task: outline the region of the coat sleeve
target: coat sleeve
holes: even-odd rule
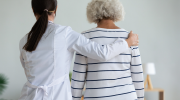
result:
[[[143,71],[141,62],[141,58],[139,50],[139,47],[131,47],[132,51],[132,55],[131,66],[131,73],[133,84],[135,88],[138,100],[144,100],[144,84]]]
[[[82,35],[74,31],[69,27],[68,26],[66,33],[66,39],[68,46],[68,50],[73,50],[79,52],[79,53],[88,57],[94,59],[102,61],[106,61],[113,58],[124,51],[128,49],[128,45],[126,41],[124,39],[120,39],[120,38],[115,41],[114,43],[107,45],[102,46],[102,45],[96,43],[88,39]]]
[[[86,78],[87,72],[87,66],[88,68],[87,63],[87,57],[85,57],[85,56],[78,53],[76,53],[76,56],[74,65],[72,78],[71,83],[72,96],[73,100],[81,100],[83,88],[84,88]]]
[[[25,65],[24,60],[22,54],[22,50],[24,46],[24,38],[22,38],[19,43],[20,56],[20,61],[22,65],[23,68],[25,68]]]
[[[20,53],[20,61],[22,65],[23,68],[25,68],[25,64],[22,56]]]

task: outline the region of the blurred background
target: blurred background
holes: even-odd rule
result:
[[[180,58],[180,0],[120,0],[124,6],[126,13],[125,20],[120,22],[115,23],[120,27],[130,31],[131,29],[135,33],[139,34],[140,40],[140,48],[142,60],[143,63],[153,62],[155,64],[156,74],[151,76],[152,83],[155,88],[159,88],[164,89],[165,93],[165,100],[180,100],[180,77],[180,64],[179,66]],[[26,81],[27,81],[25,76],[24,71],[20,63],[19,56],[19,42],[22,37],[29,32],[36,20],[32,11],[31,4],[31,0],[0,0],[0,74],[2,74],[8,78],[8,83],[4,92],[0,95],[0,99],[9,100],[17,100],[19,97],[22,88]],[[80,32],[97,26],[94,24],[89,24],[86,17],[86,5],[92,0],[58,0],[58,6],[57,15],[55,23],[63,25],[71,26],[75,31]],[[158,92],[146,92],[145,95],[146,100],[158,100]]]

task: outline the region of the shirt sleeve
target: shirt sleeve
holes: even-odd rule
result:
[[[139,47],[131,47],[132,51],[132,55],[131,66],[131,73],[133,84],[135,88],[137,95],[138,100],[144,100],[144,84],[143,71],[141,62],[141,58],[139,50]]]
[[[72,78],[71,83],[72,96],[73,100],[81,100],[82,94],[82,93],[84,86],[86,78],[87,64],[87,57],[78,53],[76,53],[75,63],[74,65]]]
[[[79,52],[79,53],[88,57],[94,59],[102,61],[106,61],[113,58],[124,51],[128,49],[128,45],[126,41],[124,39],[120,39],[120,38],[115,41],[114,43],[107,45],[102,46],[102,45],[96,43],[88,39],[82,35],[74,31],[69,27],[67,30],[66,39],[68,46],[68,50],[73,50]]]
[[[22,65],[23,69],[25,66],[25,65],[22,55],[20,55],[20,61]]]
[[[19,46],[20,56],[20,61],[22,65],[23,69],[25,66],[24,60],[22,54],[22,52],[21,54],[24,44],[24,38],[20,40],[22,41],[19,42]]]

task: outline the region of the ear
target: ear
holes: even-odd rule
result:
[[[57,11],[58,6],[57,6],[55,11],[54,12],[55,16]]]
[[[58,5],[56,8],[56,12],[58,7]]]
[[[58,6],[57,5],[56,10],[54,13],[58,12],[57,11]]]

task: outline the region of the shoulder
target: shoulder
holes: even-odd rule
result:
[[[93,37],[96,33],[96,36],[97,35],[102,35],[103,34],[104,35],[113,36],[128,37],[129,33],[127,30],[123,29],[111,29],[97,28],[94,28],[90,29],[86,31],[82,32],[83,35],[87,37],[91,37],[93,34]],[[95,34],[94,34],[91,33],[95,33]],[[110,33],[112,34],[109,34]]]
[[[94,28],[91,28],[91,29],[84,31],[80,34],[84,35],[86,38],[90,37],[91,34],[90,33],[94,32],[98,29]]]
[[[129,34],[130,32],[123,28],[120,28],[119,31],[120,32]]]
[[[24,43],[26,43],[28,36],[28,34],[26,34],[26,35],[22,37],[19,43],[20,45]]]
[[[125,29],[123,29],[122,27],[121,32],[127,35],[127,38],[130,32]]]
[[[121,28],[121,31],[128,33],[130,33],[130,32],[123,28]]]
[[[20,51],[22,50],[27,41],[28,35],[27,33],[23,38],[22,37],[19,43],[19,47]]]
[[[82,34],[92,33],[91,32],[96,30],[96,28],[92,28],[90,29],[82,32]]]
[[[50,30],[57,31],[61,30],[67,26],[63,26],[58,24],[52,23],[48,23],[48,27],[46,27]]]
[[[94,32],[118,32],[130,34],[129,33],[127,30],[123,29],[111,29],[97,28],[93,28],[86,31],[83,31],[82,34],[86,34]]]
[[[54,28],[55,32],[55,35],[58,37],[62,37],[62,36],[67,39],[68,38],[77,38],[81,35],[79,33],[75,31],[69,26],[64,26],[56,24],[54,24],[55,30]]]
[[[72,31],[73,31],[71,27],[69,26],[65,26],[53,23],[54,24],[49,25],[52,27],[53,27],[53,28],[55,32],[55,34],[64,33],[68,33]]]

